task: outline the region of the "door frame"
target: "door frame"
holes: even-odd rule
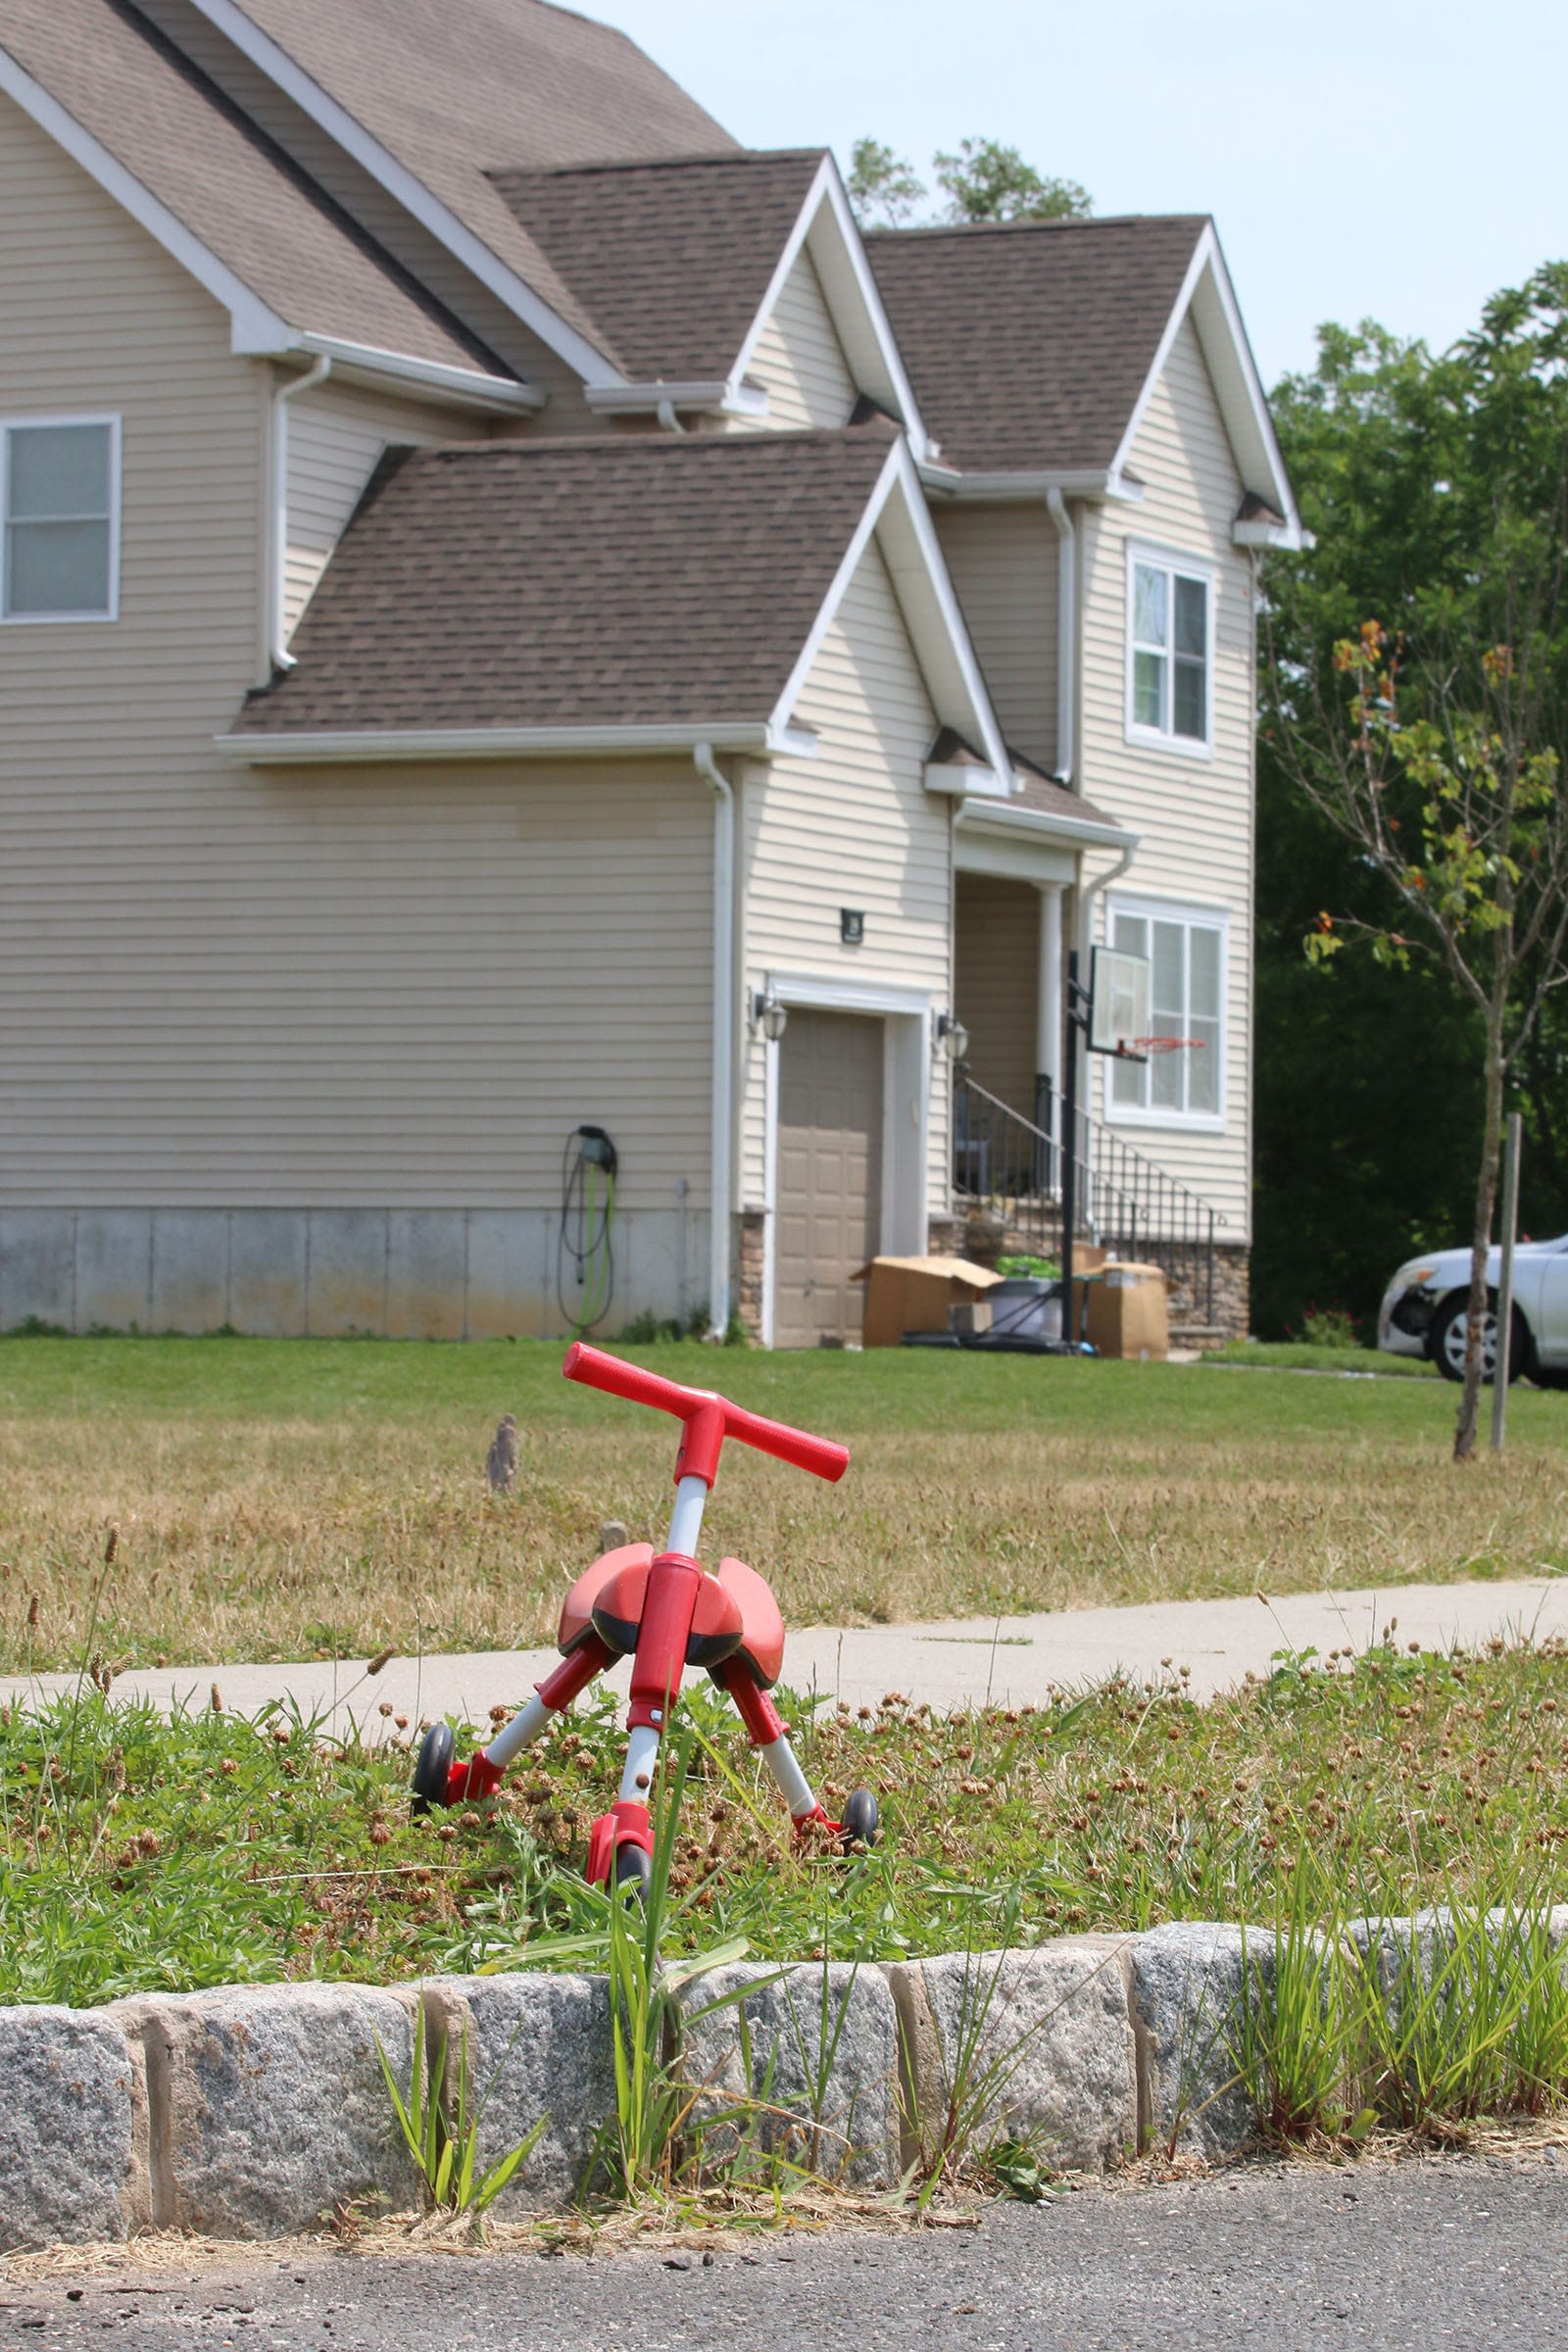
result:
[[[878,1246],[880,1253],[924,1254],[928,1242],[928,1222],[933,1001],[928,991],[837,976],[774,971],[764,976],[764,990],[787,1007],[868,1015],[883,1020],[883,1118]],[[774,1345],[775,1315],[779,1063],[782,1042],[763,1042],[763,1246],[761,1336],[764,1347]],[[901,1102],[914,1104],[914,1150],[908,1152],[898,1113]]]

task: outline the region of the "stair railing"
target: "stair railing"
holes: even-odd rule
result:
[[[1075,1170],[1075,1233],[1115,1255],[1159,1264],[1168,1276],[1175,1311],[1211,1325],[1214,1311],[1216,1230],[1227,1222],[1220,1211],[1081,1108],[1071,1144]],[[953,1177],[958,1201],[999,1215],[1021,1253],[1054,1254],[1060,1248],[1063,1158],[1068,1147],[1060,1095],[1043,1084],[1037,1091],[1037,1118],[1028,1119],[982,1087],[958,1063],[953,1081]]]

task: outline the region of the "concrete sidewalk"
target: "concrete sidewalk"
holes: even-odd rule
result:
[[[1474,1648],[1495,1636],[1513,1642],[1568,1634],[1568,1578],[1380,1589],[1288,1596],[1262,1604],[1257,1596],[869,1628],[804,1628],[789,1635],[784,1677],[790,1688],[863,1705],[896,1689],[944,1712],[986,1704],[1039,1703],[1053,1687],[1097,1682],[1121,1669],[1141,1681],[1157,1676],[1165,1660],[1190,1668],[1192,1695],[1205,1697],[1238,1684],[1248,1672],[1266,1673],[1277,1650],[1366,1648],[1396,1620],[1398,1643]],[[383,1704],[413,1722],[449,1713],[484,1724],[492,1705],[515,1706],[557,1662],[554,1649],[397,1657],[375,1678],[368,1677],[365,1660],[178,1668],[125,1673],[113,1686],[118,1697],[147,1696],[160,1706],[207,1707],[215,1683],[224,1710],[250,1716],[274,1701],[290,1702],[344,1733],[352,1723],[377,1733]],[[73,1690],[76,1676],[0,1677],[0,1701]],[[623,1692],[629,1669],[623,1661],[608,1679]]]

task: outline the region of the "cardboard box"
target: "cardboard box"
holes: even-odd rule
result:
[[[993,1325],[993,1303],[987,1297],[967,1299],[959,1299],[949,1307],[949,1329],[960,1337],[977,1337],[989,1333]]]
[[[906,1333],[949,1331],[949,1308],[957,1302],[977,1299],[1002,1279],[995,1271],[958,1257],[935,1255],[903,1257],[878,1256],[850,1277],[866,1285],[862,1344],[865,1348],[898,1346]]]
[[[1086,1335],[1099,1353],[1111,1357],[1161,1360],[1168,1354],[1167,1280],[1162,1268],[1147,1263],[1107,1259],[1088,1288]]]

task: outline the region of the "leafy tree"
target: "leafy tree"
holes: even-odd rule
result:
[[[1089,217],[1093,207],[1089,193],[1076,181],[1042,174],[1012,146],[989,139],[963,138],[956,153],[938,152],[933,160],[937,183],[950,197],[947,218],[953,222]]]
[[[1568,601],[1562,552],[1568,510],[1568,268],[1556,265],[1488,305],[1480,329],[1439,359],[1365,325],[1358,335],[1325,329],[1316,375],[1282,386],[1280,418],[1318,549],[1271,586],[1264,692],[1268,763],[1351,849],[1350,882],[1363,901],[1347,919],[1326,902],[1307,944],[1323,963],[1352,935],[1369,940],[1386,970],[1424,961],[1458,996],[1480,1044],[1483,1147],[1474,1201],[1469,1345],[1455,1453],[1474,1448],[1485,1284],[1504,1091],[1559,1052],[1554,997],[1568,982],[1568,798],[1558,754],[1568,713]]]
[[[965,137],[955,154],[939,152],[933,161],[937,182],[950,199],[945,217],[950,222],[1004,221],[1024,219],[1088,217],[1093,207],[1086,191],[1074,181],[1041,174],[1012,145]],[[861,227],[910,225],[928,191],[908,162],[881,142],[865,136],[855,142],[847,184],[852,207]]]
[[[906,224],[928,191],[908,164],[888,146],[867,136],[854,142],[847,189],[856,218],[862,227],[877,225],[897,227]]]

